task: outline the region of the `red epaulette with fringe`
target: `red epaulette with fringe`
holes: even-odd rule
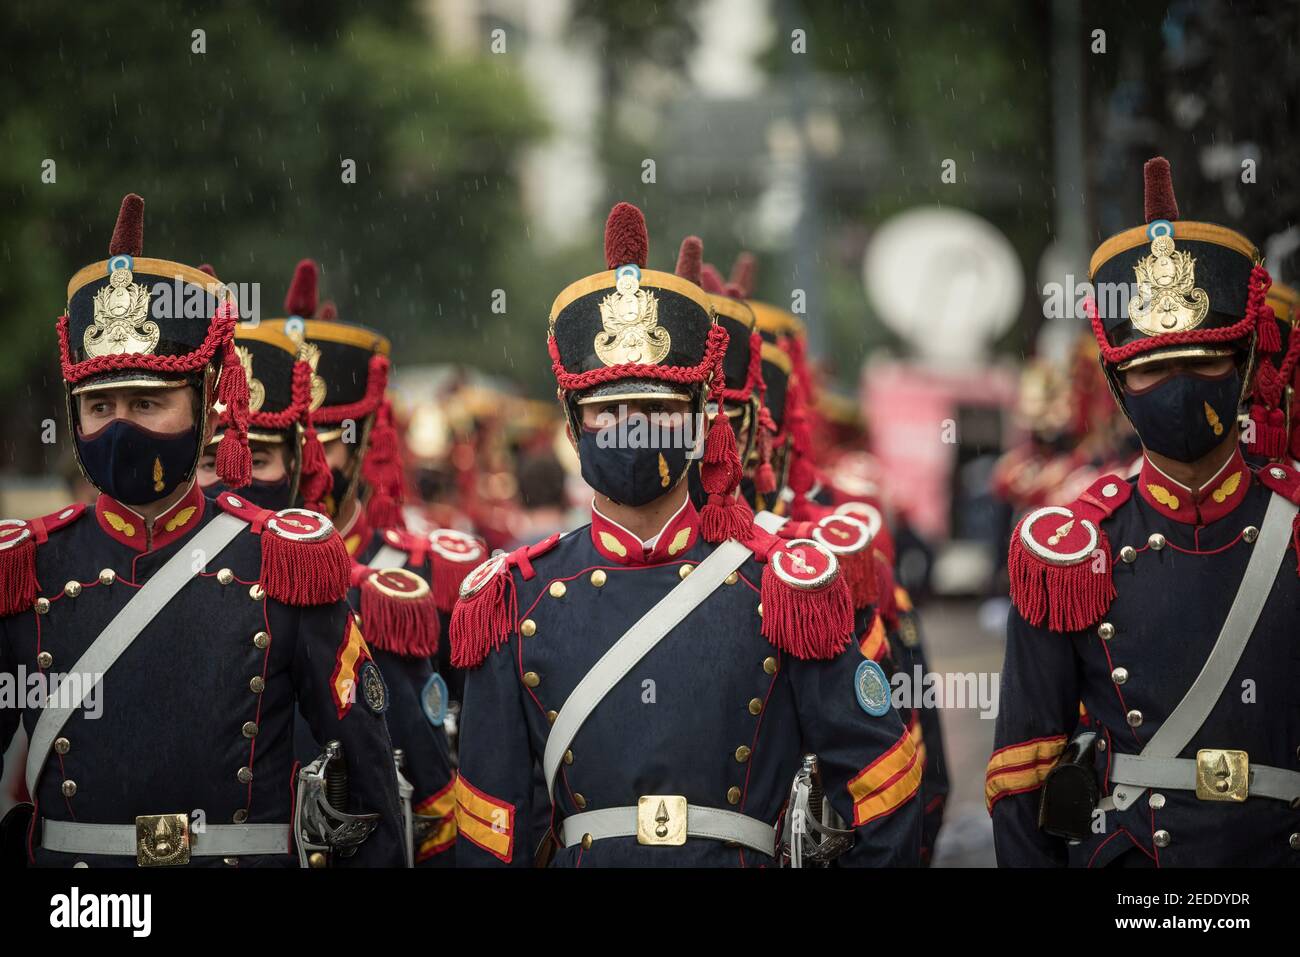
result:
[[[874,535],[866,523],[853,514],[825,514],[817,521],[801,522],[789,521],[776,532],[783,539],[811,538],[824,546],[834,554],[838,562],[840,572],[848,588],[855,609],[864,609],[878,600],[879,590],[877,561],[873,557]]]
[[[761,633],[775,647],[795,657],[805,659],[831,659],[844,650],[852,637],[854,629],[854,604],[837,556],[815,537],[784,538],[767,532],[754,524],[745,544],[764,567],[760,588],[762,624]]]
[[[561,533],[555,533],[536,544],[520,548],[508,554],[502,553],[484,561],[463,578],[458,590],[458,598],[453,609],[450,629],[451,663],[455,668],[473,668],[482,664],[487,655],[501,646],[516,627],[518,612],[512,569],[517,568],[525,581],[535,576],[532,560],[553,548],[560,541]]]
[[[352,561],[332,522],[323,514],[301,508],[292,508],[275,511],[260,508],[232,493],[222,492],[216,501],[223,510],[248,522],[252,532],[261,538],[261,571],[259,581],[267,596],[288,605],[307,606],[326,604],[345,598],[349,587]]]
[[[408,657],[431,657],[438,652],[440,633],[440,622],[431,587],[420,575],[403,568],[376,568],[353,562],[350,581],[360,591],[360,609],[362,631],[369,644],[382,650]]]
[[[1036,509],[1023,518],[1012,535],[1008,558],[1011,598],[1022,617],[1035,627],[1045,623],[1050,631],[1069,632],[1087,628],[1101,619],[1115,596],[1110,545],[1099,524],[1130,498],[1133,487],[1122,477],[1109,475],[1100,478],[1068,506],[1049,506]]]
[[[0,617],[6,617],[31,608],[41,589],[36,574],[36,548],[47,541],[51,532],[59,530],[77,520],[87,510],[84,504],[74,504],[42,517],[28,520],[10,519],[0,520]]]
[[[418,568],[428,559],[431,571],[433,601],[440,612],[451,614],[459,594],[459,588],[466,575],[485,560],[488,554],[485,542],[476,536],[456,529],[440,528],[423,535],[400,529],[392,528],[383,531],[383,539],[389,545],[407,552],[410,565]]]

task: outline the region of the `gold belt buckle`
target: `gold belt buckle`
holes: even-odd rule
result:
[[[680,846],[685,843],[687,836],[687,798],[680,795],[647,795],[639,797],[637,809],[637,840],[640,845]]]
[[[1197,752],[1196,796],[1202,800],[1243,802],[1247,800],[1249,783],[1249,763],[1247,751],[1216,749],[1202,749]]]
[[[190,834],[187,813],[147,815],[136,817],[137,866],[167,866],[188,864],[191,856]]]

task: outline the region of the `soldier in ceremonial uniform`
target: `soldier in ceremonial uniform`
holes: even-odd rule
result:
[[[911,683],[929,670],[916,611],[907,592],[894,578],[894,545],[880,501],[861,490],[853,493],[838,487],[812,463],[810,424],[811,377],[804,358],[804,326],[793,314],[770,304],[742,298],[753,285],[754,257],[743,253],[733,269],[733,281],[724,285],[717,270],[707,265],[702,271],[702,282],[721,314],[739,305],[755,318],[752,335],[759,361],[755,374],[745,373],[734,363],[735,387],[726,396],[728,403],[744,399],[747,390],[759,397],[758,427],[742,488],[755,508],[768,507],[784,521],[777,533],[784,538],[812,536],[835,552],[847,579],[855,610],[854,632],[863,656],[881,665],[893,681],[901,673]],[[949,787],[938,710],[914,707],[902,712],[923,770],[921,795],[924,811],[921,862],[930,863]]]
[[[318,304],[318,268],[312,260],[303,260],[296,268],[285,303],[287,318],[264,321],[261,326],[290,342],[298,356],[295,403],[307,402],[311,414],[306,430],[298,426],[306,463],[320,462],[303,482],[304,497],[319,496],[325,511],[337,522],[352,563],[350,601],[391,694],[386,716],[394,747],[400,752],[402,784],[410,783],[411,793],[402,800],[412,815],[412,862],[418,866],[450,866],[455,836],[452,787],[454,775],[446,728],[449,693],[438,664],[442,633],[461,578],[487,556],[480,540],[450,528],[419,536],[405,531],[399,506],[403,480],[391,410],[386,397],[389,340],[366,327],[337,320],[332,306]],[[250,330],[247,345],[252,350],[262,332]],[[300,752],[314,746],[300,741]]]
[[[250,479],[247,382],[231,337],[239,315],[234,300],[216,278],[188,265],[142,256],[143,201],[133,194],[124,199],[107,259],[83,268],[69,282],[67,311],[57,324],[74,450],[87,480],[101,492],[92,507],[71,506],[39,519],[0,521],[0,667],[10,678],[36,679],[41,699],[0,711],[0,752],[23,721],[31,742],[25,776],[34,804],[12,813],[5,823],[5,846],[36,866],[263,865],[311,864],[396,865],[402,861],[402,831],[389,739],[383,717],[388,692],[344,599],[349,585],[347,552],[327,517],[304,509],[262,510],[230,492],[208,501],[194,482],[200,454],[215,425],[214,403],[221,402],[232,419],[215,466],[225,483],[236,490]],[[298,711],[331,750],[310,776],[295,780],[292,723]]]
[[[1142,441],[1143,459],[1135,479],[1105,475],[1069,505],[1037,508],[1018,524],[1008,557],[1012,596],[995,750],[987,768],[986,791],[1000,864],[1018,866],[1294,866],[1300,863],[1300,746],[1296,718],[1300,695],[1294,614],[1300,599],[1295,533],[1300,474],[1281,462],[1250,469],[1239,446],[1238,412],[1249,390],[1255,358],[1275,354],[1281,342],[1264,301],[1270,282],[1254,244],[1231,228],[1179,219],[1168,162],[1156,157],[1145,165],[1145,223],[1109,238],[1095,252],[1089,269],[1098,292],[1090,317],[1111,389]]]
[[[399,786],[411,785],[411,795],[403,794],[403,810],[410,806],[413,817],[412,863],[423,866],[450,865],[455,834],[450,797],[453,774],[447,740],[442,728],[445,693],[429,659],[437,652],[440,624],[428,579],[404,567],[409,555],[393,548],[372,565],[353,558],[349,601],[390,694],[386,717],[392,742],[400,761]],[[312,421],[313,406],[324,400],[328,386],[313,372],[310,348],[285,336],[283,319],[237,325],[234,344],[250,389],[249,437],[252,459],[252,481],[239,492],[241,498],[265,508],[299,505],[323,510],[332,487],[332,476]],[[231,421],[225,414],[200,464],[200,483],[210,497],[223,488],[214,463]],[[304,733],[299,749],[305,761],[320,747]],[[378,546],[365,556],[373,563]]]
[[[648,241],[639,209],[619,203],[606,223],[606,270],[578,281],[560,293],[552,309],[548,345],[584,477],[596,491],[591,524],[486,562],[466,578],[452,621],[453,663],[468,668],[457,784],[458,864],[585,866],[771,866],[782,858],[778,831],[793,777],[805,755],[821,781],[811,800],[806,789],[788,814],[802,833],[812,804],[828,803],[847,825],[836,838],[845,864],[913,864],[918,859],[920,769],[910,737],[891,705],[884,673],[852,648],[852,607],[833,554],[814,540],[782,541],[758,526],[737,491],[740,470],[734,434],[722,415],[712,421],[697,461],[688,417],[718,400],[727,334],[713,319],[709,297],[691,281],[646,268]],[[539,848],[524,823],[533,818],[535,783],[550,800],[550,826]],[[699,467],[705,503],[698,511],[688,495],[687,472]],[[657,422],[667,441],[635,441]]]

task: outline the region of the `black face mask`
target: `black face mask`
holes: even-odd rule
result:
[[[165,498],[191,477],[197,461],[198,429],[193,428],[174,434],[153,433],[125,419],[116,419],[90,437],[78,433],[75,438],[81,463],[92,484],[107,495],[127,505],[144,505]]]
[[[295,504],[290,497],[290,480],[287,475],[283,479],[276,481],[251,480],[248,485],[238,490],[228,489],[222,482],[218,481],[204,489],[204,494],[211,499],[223,492],[229,491],[261,508],[278,511],[291,507]]]
[[[1124,403],[1140,439],[1147,449],[1181,462],[1195,462],[1220,445],[1234,424],[1241,388],[1240,374],[1235,369],[1230,373],[1211,378],[1185,372],[1173,375],[1158,384],[1138,393],[1124,389]]]
[[[643,434],[654,437],[652,441],[636,447],[618,441],[617,429],[581,429],[578,449],[583,479],[595,490],[619,504],[638,506],[646,504],[668,492],[681,477],[689,462],[688,455],[692,450],[684,445],[684,427],[662,430],[647,426]],[[633,434],[633,427],[629,419],[628,434]]]

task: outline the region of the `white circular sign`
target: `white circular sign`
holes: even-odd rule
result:
[[[992,343],[1009,329],[1021,311],[1025,283],[1022,265],[1009,240],[992,224],[972,212],[950,208],[917,208],[894,216],[876,231],[864,255],[863,274],[868,297],[882,321],[925,358],[945,360],[971,360],[984,355]]]

